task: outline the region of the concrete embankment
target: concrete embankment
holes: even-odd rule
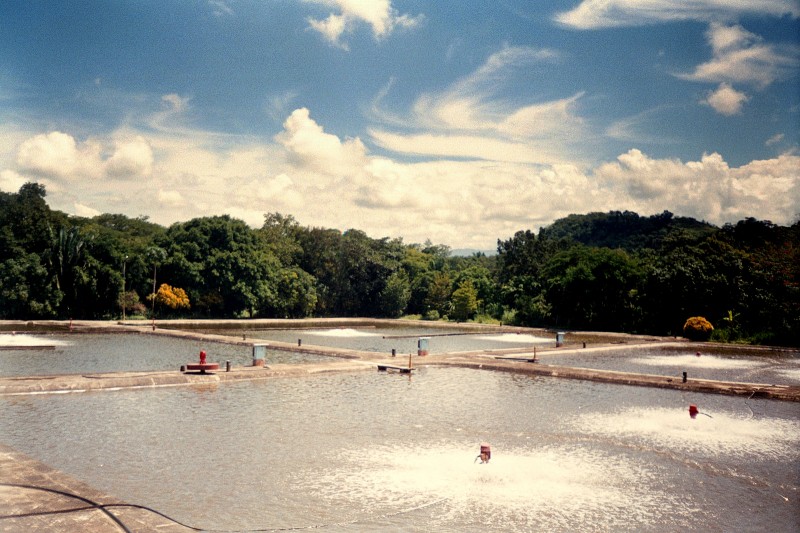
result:
[[[179,524],[151,510],[135,505],[131,505],[104,493],[7,446],[0,443],[0,531],[15,532],[59,533],[70,532],[98,533],[127,531],[181,533],[197,530]]]
[[[331,373],[359,372],[376,369],[376,365],[368,362],[354,361],[332,361],[312,364],[287,364],[262,367],[237,367],[227,371],[223,368],[212,373],[205,374],[174,371],[150,372],[126,372],[46,376],[33,376],[0,378],[0,396],[53,393],[63,393],[195,385],[209,385],[229,382],[262,380],[285,377],[300,377]]]

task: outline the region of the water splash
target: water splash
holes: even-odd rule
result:
[[[338,466],[307,482],[308,489],[326,498],[343,498],[349,502],[357,502],[377,514],[415,508],[428,502],[439,502],[430,518],[445,523],[486,524],[490,529],[508,531],[526,531],[532,527],[546,525],[549,530],[573,530],[587,524],[601,524],[603,528],[623,527],[632,523],[664,519],[667,512],[675,519],[675,497],[652,487],[653,473],[646,466],[621,458],[610,459],[607,454],[586,448],[560,447],[503,450],[486,465],[474,464],[474,456],[466,445],[453,444],[424,449],[390,446],[378,447],[346,453],[338,459]],[[636,505],[630,505],[629,497],[634,491],[637,496]]]
[[[767,456],[778,459],[787,458],[795,454],[800,442],[800,421],[765,418],[746,418],[718,412],[709,413],[714,417],[699,416],[695,419],[690,419],[687,408],[633,408],[617,413],[603,416],[583,415],[578,418],[578,424],[583,432],[610,438],[631,439],[644,445],[666,450],[716,456],[724,455],[753,456]],[[699,405],[701,414],[704,408]]]
[[[800,369],[781,369],[776,372],[781,375],[793,381],[800,382]]]
[[[475,337],[476,339],[495,342],[516,343],[522,343],[526,344],[554,342],[553,338],[540,337],[529,334],[525,334],[505,333],[506,334],[483,335]]]
[[[68,344],[66,342],[49,338],[44,338],[26,334],[0,334],[0,346],[7,347],[25,347],[48,346],[63,346]]]
[[[308,335],[351,338],[352,337],[377,337],[381,335],[373,332],[369,332],[358,330],[351,328],[334,328],[336,329],[318,330],[311,330],[307,332]]]
[[[743,369],[758,368],[764,366],[762,362],[745,359],[736,359],[726,358],[710,355],[705,355],[699,356],[686,354],[684,355],[670,355],[654,356],[635,358],[630,361],[634,363],[653,366],[665,366],[669,367],[678,366],[685,368],[720,369]]]

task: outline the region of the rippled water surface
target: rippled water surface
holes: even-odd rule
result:
[[[540,355],[542,362],[549,364],[670,376],[681,378],[684,371],[689,378],[788,385],[800,385],[800,352],[788,349],[738,348],[708,346],[702,348],[702,353],[694,349],[678,347],[658,348],[645,346],[636,348],[612,348],[598,352],[577,350],[569,353],[545,352]]]
[[[331,375],[201,387],[17,397],[0,399],[0,441],[128,501],[149,506],[199,528],[237,530],[325,526],[323,531],[655,531],[751,531],[794,532],[800,530],[800,470],[800,414],[795,403],[707,395],[462,369],[422,368],[416,376],[376,373]],[[487,466],[475,462],[480,441],[491,442],[494,456]],[[688,404],[696,404],[702,414],[692,421]]]
[[[252,365],[253,349],[249,346],[240,346],[222,343],[139,334],[100,334],[10,335],[0,335],[0,345],[6,347],[0,351],[0,376],[47,375],[134,371],[178,370],[181,365],[197,362],[201,350],[207,351],[209,362],[218,362],[222,365],[229,360],[233,366]],[[323,359],[310,354],[296,354],[267,350],[268,359],[274,363],[288,363]],[[44,345],[47,349],[35,349]]]
[[[555,336],[550,336],[543,332],[539,334],[501,334],[479,333],[438,328],[395,327],[393,328],[327,328],[286,330],[264,329],[247,330],[246,337],[286,342],[294,344],[300,341],[302,345],[317,345],[389,354],[394,349],[397,354],[417,353],[419,337],[427,338],[429,353],[436,354],[478,350],[497,350],[517,347],[531,349],[535,346],[555,346]],[[210,333],[232,335],[231,330],[215,330]]]

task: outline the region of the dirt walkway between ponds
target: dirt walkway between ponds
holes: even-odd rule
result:
[[[141,372],[123,372],[67,375],[14,377],[0,378],[0,396],[11,396],[37,394],[79,393],[91,391],[153,388],[158,387],[212,385],[229,382],[263,380],[284,377],[302,377],[328,373],[362,372],[376,369],[376,365],[368,362],[346,360],[308,364],[287,364],[258,367],[233,367],[227,372],[225,368],[204,374],[195,372],[167,371]]]

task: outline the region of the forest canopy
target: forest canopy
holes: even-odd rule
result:
[[[0,193],[0,319],[109,319],[138,316],[218,318],[340,316],[385,317],[415,316],[427,319],[476,320],[531,326],[680,336],[689,317],[705,317],[714,327],[712,339],[800,346],[800,221],[786,227],[750,218],[720,227],[669,212],[644,217],[629,211],[570,215],[536,231],[524,229],[497,243],[497,255],[454,256],[445,245],[404,243],[402,239],[374,238],[357,229],[343,230],[302,226],[290,215],[267,213],[260,229],[228,216],[202,217],[164,227],[142,218],[109,213],[86,219],[49,209],[43,185],[28,182],[16,193]]]

